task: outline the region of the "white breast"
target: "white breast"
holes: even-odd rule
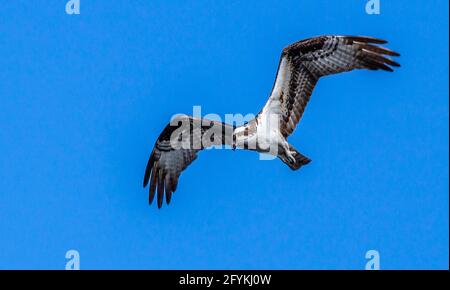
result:
[[[265,150],[270,149],[270,152],[274,152],[274,150],[278,150],[278,145],[282,140],[283,138],[280,132],[279,119],[279,114],[262,114],[257,126],[257,139],[258,145],[261,149]]]

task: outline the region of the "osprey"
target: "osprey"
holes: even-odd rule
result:
[[[162,206],[165,192],[166,204],[170,203],[172,195],[176,190],[180,174],[185,169],[196,159],[199,151],[214,145],[224,145],[271,154],[278,157],[293,170],[297,170],[311,161],[288,143],[287,139],[293,132],[300,120],[314,88],[320,77],[358,69],[381,70],[392,72],[392,68],[401,66],[387,56],[400,56],[398,53],[378,45],[388,43],[382,39],[360,36],[321,36],[300,41],[292,44],[283,49],[280,59],[278,69],[272,91],[266,104],[254,119],[239,127],[219,122],[187,116],[179,117],[167,125],[160,135],[155,144],[146,167],[143,184],[144,188],[150,183],[149,190],[149,204],[151,204],[157,191],[158,209]],[[189,146],[180,146],[186,139]],[[212,135],[221,136],[210,141]],[[206,138],[209,142],[198,142]],[[199,146],[191,146],[197,141]]]

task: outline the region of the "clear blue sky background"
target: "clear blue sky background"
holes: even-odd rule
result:
[[[364,269],[366,251],[373,249],[380,251],[382,269],[448,269],[449,217],[448,92],[448,1],[381,1],[381,15],[366,15],[365,0],[351,1],[215,1],[81,0],[81,15],[65,15],[65,0],[38,1],[16,0],[2,3],[0,13],[0,268],[65,269],[65,252],[71,248],[80,251],[82,269],[349,269]],[[160,210],[147,204],[147,191],[141,187],[144,169],[155,140],[174,113],[192,113],[192,105],[202,105],[203,113],[257,113],[265,102],[272,86],[281,49],[291,42],[320,34],[349,34],[374,36],[390,40],[389,47],[402,53],[400,69],[394,73],[359,71],[322,79],[316,89],[302,121],[290,141],[314,162],[295,173],[280,161],[258,161],[258,154],[241,151],[205,151],[183,174],[171,205]]]

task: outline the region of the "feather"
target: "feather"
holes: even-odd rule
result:
[[[155,194],[155,191],[157,183],[157,175],[158,167],[157,169],[158,163],[158,161],[156,161],[152,171],[151,178],[151,184],[149,188],[149,204],[152,204]]]
[[[160,208],[162,207],[164,192],[164,178],[163,171],[161,170],[159,170],[158,179],[157,192],[157,196],[158,208]]]
[[[171,200],[173,190],[172,188],[173,184],[172,180],[170,176],[170,174],[166,174],[165,181],[165,185],[166,201],[167,205],[169,205]]]
[[[154,152],[153,150],[148,161],[145,172],[144,176],[143,185],[144,189],[146,187],[148,183],[150,178],[150,174],[152,170],[154,163]]]

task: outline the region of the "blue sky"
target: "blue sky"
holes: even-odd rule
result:
[[[349,1],[237,1],[81,0],[81,14],[68,16],[65,12],[65,0],[39,1],[14,0],[2,3],[0,11],[0,186],[0,269],[65,269],[65,251],[77,249],[83,269],[364,269],[366,251],[374,249],[380,252],[382,269],[448,269],[449,222],[448,89],[448,1],[381,1],[381,15],[365,14],[365,0]],[[321,79],[305,112],[305,116],[289,142],[314,161],[295,173],[279,160],[259,162],[257,153],[241,151],[205,151],[182,175],[171,205],[160,210],[147,204],[147,192],[141,186],[145,166],[155,140],[174,113],[192,113],[192,105],[201,105],[203,113],[257,113],[265,102],[272,86],[281,49],[294,41],[321,34],[348,34],[373,36],[390,40],[388,47],[400,52],[402,67],[394,73],[359,71]]]

